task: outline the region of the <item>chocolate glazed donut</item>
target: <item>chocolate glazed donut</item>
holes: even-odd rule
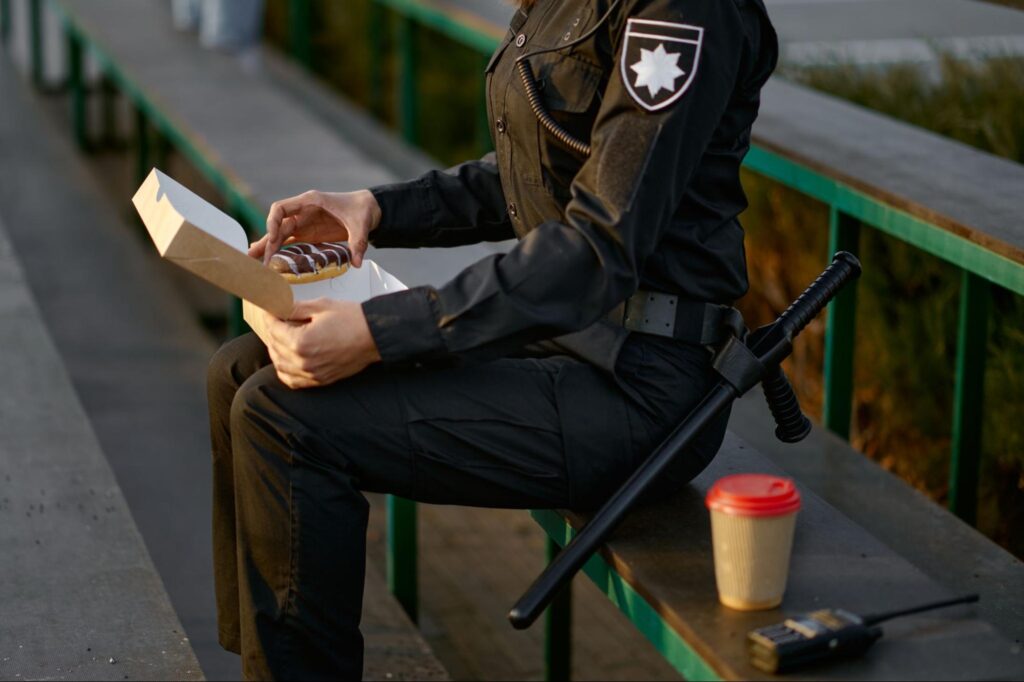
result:
[[[302,243],[297,242],[286,245],[271,257],[269,267],[291,283],[307,283],[338,276],[346,272],[351,261],[351,252],[347,244],[342,242]]]

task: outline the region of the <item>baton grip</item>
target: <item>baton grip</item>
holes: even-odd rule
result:
[[[779,365],[775,365],[766,369],[762,382],[762,387],[771,412],[777,425],[775,432],[776,437],[781,441],[787,443],[795,443],[804,439],[811,432],[811,423],[802,411],[797,398],[785,374]]]
[[[792,338],[796,337],[825,307],[848,281],[859,276],[861,272],[861,263],[852,253],[840,251],[835,254],[831,263],[807,289],[780,315],[779,322]]]

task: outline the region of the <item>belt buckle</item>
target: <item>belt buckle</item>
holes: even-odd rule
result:
[[[627,303],[623,324],[628,330],[666,337],[674,338],[678,296],[654,292],[641,291],[630,298]]]

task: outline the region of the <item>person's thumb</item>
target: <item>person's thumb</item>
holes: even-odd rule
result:
[[[292,312],[288,319],[293,322],[306,322],[310,321],[318,314],[323,311],[329,299],[321,298],[299,301],[294,302]]]
[[[313,316],[316,311],[311,301],[296,301],[293,306],[292,312],[288,318],[289,322],[307,322],[312,320]]]
[[[248,253],[249,257],[262,260],[265,250],[268,237],[264,236],[249,245]]]
[[[361,267],[365,253],[368,247],[368,242],[365,235],[357,234],[351,234],[349,240],[349,245],[352,255],[352,265],[357,268]]]

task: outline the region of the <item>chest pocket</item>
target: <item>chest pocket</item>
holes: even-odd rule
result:
[[[553,53],[536,56],[531,62],[545,106],[550,110],[574,114],[582,114],[590,109],[601,82],[602,72],[600,68],[579,58]]]
[[[555,121],[575,138],[585,141],[589,140],[600,102],[599,94],[604,72],[592,63],[571,55],[554,53],[535,56],[531,61],[544,107]],[[553,198],[559,214],[569,200],[571,183],[586,159],[577,152],[570,150],[551,133],[538,123],[536,127],[533,178],[534,183],[544,188],[549,196]]]

